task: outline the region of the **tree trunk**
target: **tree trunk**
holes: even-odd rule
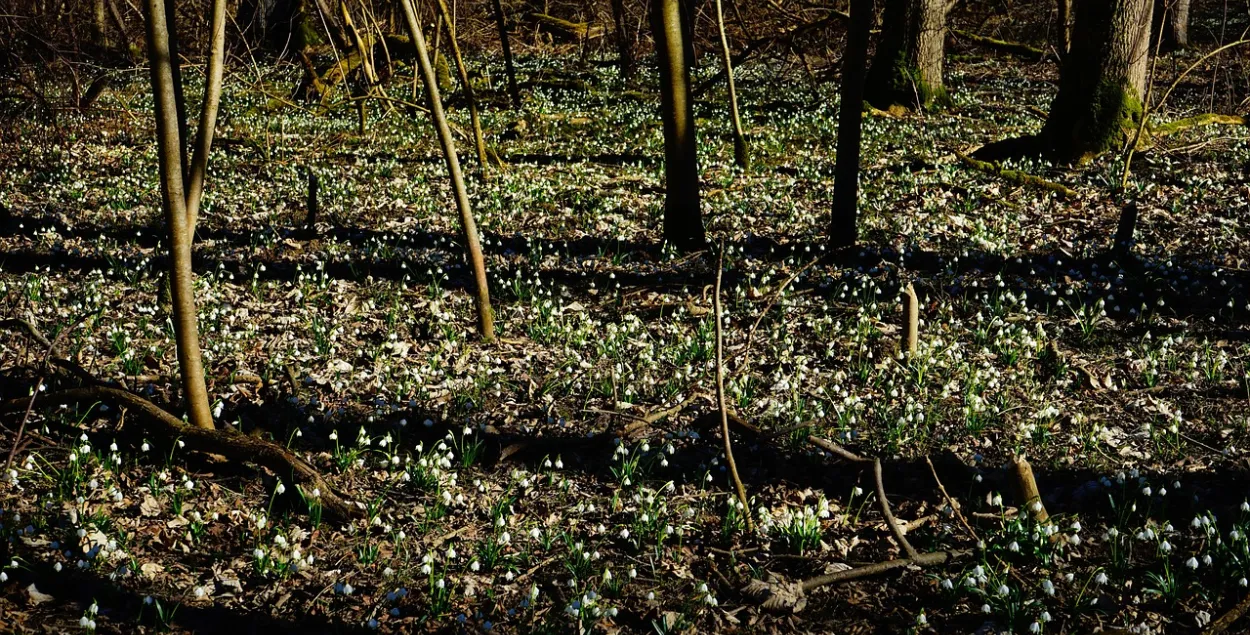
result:
[[[102,49],[108,49],[112,47],[108,32],[108,13],[106,4],[106,0],[93,0],[93,14],[92,33],[94,44]]]
[[[618,56],[618,67],[620,76],[626,80],[632,79],[634,71],[633,48],[631,40],[627,37],[628,28],[626,23],[627,17],[624,5],[624,0],[611,0],[611,6],[614,24],[614,33]]]
[[[681,251],[694,251],[705,247],[705,235],[701,214],[696,130],[685,39],[685,15],[679,0],[652,0],[651,19],[660,79],[661,111],[665,142],[665,180],[666,192],[664,222],[664,239]]]
[[[884,11],[884,33],[874,55],[868,75],[865,96],[869,103],[882,110],[924,108],[949,104],[949,99],[943,81],[946,0],[886,0]]]
[[[1162,31],[1162,40],[1161,50],[1168,52],[1186,48],[1188,44],[1188,25],[1191,0],[1155,0],[1152,32],[1157,36]],[[1158,41],[1153,36],[1151,41]]]
[[[1074,6],[1075,20],[1071,51],[1062,64],[1059,91],[1051,106],[1048,118],[1039,137],[1043,151],[1062,161],[1081,162],[1107,151],[1123,147],[1136,131],[1143,113],[1142,105],[1148,68],[1150,30],[1153,0],[1076,0]]]
[[[492,0],[505,66],[509,93],[513,107],[518,109],[522,106],[508,34],[506,17],[503,11],[501,0]],[[400,0],[405,2],[408,0]]]
[[[493,316],[483,255],[453,137],[443,109],[436,76],[414,8],[410,0],[398,0],[404,12],[409,32],[415,46],[423,83],[430,101],[430,114],[448,167],[476,285],[476,299],[480,335],[484,342],[493,342],[495,338]]]
[[[162,203],[170,233],[171,281],[173,300],[173,317],[180,371],[190,422],[198,428],[214,429],[203,371],[194,294],[192,266],[192,233],[189,228],[184,190],[184,151],[179,123],[169,28],[171,20],[167,20],[164,0],[146,0],[146,19],[149,63],[154,96]]]
[[[1065,57],[1070,50],[1071,46],[1071,18],[1072,0],[1057,0],[1057,18],[1056,22],[1057,36],[1057,47],[1061,58]]]
[[[226,0],[214,0],[210,25],[210,54],[206,67],[205,89],[194,149],[189,168],[189,175],[186,187],[186,213],[189,231],[193,240],[197,225],[206,176],[208,160],[214,137],[224,75],[225,47],[225,22]]]
[[[830,233],[831,244],[835,249],[853,246],[857,240],[858,181],[861,143],[861,128],[868,48],[874,13],[874,0],[852,0],[850,7],[851,15],[843,61],[835,171],[835,176]]]
[[[474,92],[457,40],[455,25],[451,14],[446,5],[445,0],[436,0],[438,9],[443,19],[448,25],[448,42],[451,49],[461,85],[465,93],[465,97],[470,114],[478,160],[480,169],[485,173],[487,166],[487,151]]]
[[[740,117],[732,63],[732,58],[726,33],[722,4],[722,0],[715,0],[717,15],[718,29],[721,43],[725,74],[726,74],[734,139],[734,148],[735,164],[742,169],[748,169],[750,164],[749,150]]]

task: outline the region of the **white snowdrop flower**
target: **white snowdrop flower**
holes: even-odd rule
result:
[[[179,439],[177,442],[178,447],[181,449],[181,448],[185,448],[185,443],[183,440]]]
[[[337,430],[335,430],[330,433],[329,438],[332,441],[338,441],[339,437]]]
[[[1196,570],[1199,566],[1199,562],[1197,558],[1191,557],[1184,563],[1188,568]]]
[[[1056,591],[1053,582],[1048,579],[1042,582],[1042,588],[1045,593],[1050,596],[1054,596]]]
[[[1005,584],[1003,584],[998,587],[997,591],[997,595],[1002,596],[1007,596],[1010,592],[1010,588]]]
[[[1069,542],[1074,546],[1078,546],[1082,544],[1083,540],[1079,534],[1074,534],[1069,537]]]
[[[472,572],[477,572],[480,568],[480,564],[477,560],[473,560],[469,566]]]
[[[1106,584],[1109,580],[1109,578],[1105,572],[1100,571],[1096,576],[1094,580],[1097,585]]]
[[[445,579],[443,578],[439,578],[436,582],[436,587],[441,590],[445,588],[446,584]]]
[[[350,595],[353,593],[354,589],[350,583],[345,583],[343,586],[343,595]]]
[[[90,621],[88,617],[84,615],[80,619],[79,623],[82,628],[87,629]]]
[[[1003,504],[1003,500],[1001,494],[995,494],[992,499],[992,505],[1000,508]]]
[[[633,579],[637,577],[637,572],[635,568],[631,566],[628,572],[628,574],[629,578]]]
[[[280,480],[275,488],[275,494],[281,495],[285,493],[286,489],[284,484]]]
[[[1017,541],[1012,541],[1008,546],[1009,551],[1014,552],[1019,552],[1019,545]]]
[[[263,559],[266,555],[263,549],[258,547],[253,551],[254,557],[258,560]]]
[[[8,581],[8,577],[7,572],[0,572],[0,582],[6,582]]]
[[[981,610],[983,613],[987,614],[992,613],[992,607],[987,603],[982,605]]]
[[[649,591],[646,595],[646,599],[649,601],[654,601],[656,596],[654,592],[653,591]]]
[[[141,446],[141,451],[145,453],[149,451],[150,449],[150,444],[146,442],[144,442]]]
[[[1031,633],[1041,633],[1041,624],[1036,621],[1030,625],[1029,629]]]
[[[557,458],[555,462],[555,468],[558,469],[563,469],[564,465],[562,459],[558,457]]]
[[[954,585],[952,580],[948,578],[941,580],[940,585],[941,589],[949,591],[953,589]]]
[[[1246,587],[1250,584],[1250,580],[1246,580],[1248,579],[1244,577],[1241,577],[1238,582],[1239,586]]]
[[[1080,532],[1082,529],[1082,524],[1078,521],[1074,521],[1071,527],[1071,531],[1076,532]]]
[[[1143,495],[1148,497],[1151,496],[1153,492],[1151,487],[1150,486],[1146,486],[1141,489],[1141,492]]]
[[[922,612],[916,617],[916,623],[922,626],[927,624],[927,619],[924,613]]]
[[[1243,502],[1240,506],[1241,511],[1244,512],[1250,512],[1250,501],[1243,501]]]
[[[619,534],[622,539],[628,539],[630,535],[630,532],[628,528],[623,528]]]
[[[62,569],[63,568],[60,562],[56,562],[53,566],[54,571],[59,573]]]
[[[112,443],[111,443],[109,447],[110,451],[114,452],[118,452],[118,447],[116,443],[114,442]]]
[[[1204,554],[1201,559],[1203,564],[1209,566],[1213,563],[1212,557],[1208,554]]]
[[[1043,611],[1039,616],[1039,621],[1044,622],[1051,622],[1052,618],[1048,611]]]
[[[447,559],[452,559],[456,558],[457,554],[454,547],[449,547],[446,553]]]
[[[1159,550],[1163,553],[1167,553],[1171,552],[1173,548],[1169,541],[1165,540],[1159,544]]]

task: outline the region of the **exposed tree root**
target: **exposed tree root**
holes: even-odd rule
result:
[[[1250,608],[1250,595],[1246,595],[1240,602],[1214,622],[1203,632],[1203,635],[1217,635],[1226,631],[1230,626],[1244,615]]]
[[[957,29],[950,29],[950,34],[986,48],[1018,56],[1033,61],[1041,61],[1047,57],[1048,52],[1042,49],[1021,43],[1002,40],[979,35],[968,31]]]
[[[1250,126],[1250,120],[1243,116],[1214,113],[1207,113],[1189,117],[1152,127],[1150,131],[1154,139],[1173,135],[1188,129],[1201,126],[1216,125]]]
[[[304,497],[311,500],[316,489],[323,512],[328,519],[343,521],[362,516],[360,508],[340,497],[312,466],[285,448],[267,441],[226,430],[204,429],[189,425],[152,403],[132,393],[116,388],[97,385],[64,390],[40,395],[39,406],[53,406],[106,401],[125,407],[141,415],[154,432],[184,441],[191,449],[221,455],[231,459],[251,462],[269,469],[280,477],[288,478],[303,489]],[[0,402],[0,413],[22,411],[27,405],[27,398]]]
[[[964,163],[974,169],[998,177],[1015,184],[1038,188],[1058,194],[1066,198],[1075,198],[1079,193],[1061,184],[1030,174],[1016,170],[1003,168],[997,164],[977,159],[956,150],[955,155]]]

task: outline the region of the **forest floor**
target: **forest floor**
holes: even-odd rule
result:
[[[662,143],[653,94],[625,89],[609,65],[578,66],[565,59],[523,59],[524,113],[483,89],[489,143],[508,166],[481,176],[463,143],[501,337],[494,347],[477,342],[469,276],[443,164],[424,117],[375,105],[363,136],[351,107],[321,116],[285,100],[297,79],[293,68],[240,68],[230,73],[196,248],[198,302],[209,383],[218,424],[285,444],[318,468],[344,497],[363,504],[365,518],[348,524],[324,519],[314,497],[260,469],[189,451],[114,403],[33,409],[0,489],[0,631],[143,632],[417,632],[1089,632],[1121,626],[1139,632],[1193,633],[1250,594],[1250,489],[1250,128],[1201,127],[1167,138],[1134,157],[1127,192],[1115,194],[1125,163],[1118,154],[1075,169],[1027,161],[1012,166],[1072,187],[1075,198],[1012,184],[964,166],[954,152],[1037,129],[1054,91],[1055,65],[953,53],[947,69],[955,105],[935,114],[866,117],[860,252],[832,260],[826,252],[838,105],[831,87],[746,66],[740,82],[755,167],[735,170],[720,88],[698,103],[706,228],[715,248],[723,241],[726,395],[733,412],[763,432],[735,434],[736,456],[757,526],[749,531],[724,467],[715,396],[714,314],[715,250],[683,257],[660,250]],[[146,77],[138,72],[90,112],[10,118],[0,130],[0,202],[13,216],[0,230],[0,318],[28,316],[79,365],[180,414],[171,326],[160,296],[163,238]],[[904,555],[879,510],[872,471],[813,447],[809,434],[882,460],[884,491],[917,550],[953,550],[952,560],[797,592],[789,583]],[[0,332],[0,399],[27,398],[41,375],[51,393],[78,380],[40,371],[43,350],[18,328]],[[1021,454],[1032,463],[1050,519],[1040,523],[1019,501],[1007,468]],[[1206,111],[1207,72],[1182,82],[1156,123]],[[922,301],[919,354],[900,357],[901,289],[911,283]],[[1140,210],[1132,255],[1108,255],[1119,218],[1129,200]],[[308,170],[320,176],[317,231],[304,229]],[[1160,91],[1199,54],[1182,51],[1158,66]],[[773,583],[777,607],[744,590],[751,579]],[[5,415],[4,453],[23,419]]]

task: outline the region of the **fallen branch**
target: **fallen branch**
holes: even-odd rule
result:
[[[964,163],[972,168],[1015,184],[1034,187],[1056,193],[1065,198],[1074,198],[1078,196],[1077,192],[1063,185],[1022,171],[1004,168],[994,163],[976,159],[959,151],[955,151],[955,155]]]
[[[807,579],[799,583],[803,591],[810,591],[819,587],[869,576],[911,565],[924,567],[938,565],[969,555],[972,552],[965,550],[957,551],[943,551],[920,554],[915,558],[891,560],[853,568]]]
[[[1047,56],[1046,50],[1021,43],[1003,40],[980,35],[960,29],[950,29],[948,33],[957,38],[961,38],[986,48],[1026,58],[1035,61],[1043,61]]]
[[[339,521],[349,520],[363,515],[359,507],[342,499],[312,466],[285,448],[268,441],[226,430],[204,429],[189,425],[152,403],[132,393],[116,388],[96,385],[87,387],[57,391],[42,396],[40,404],[44,406],[68,405],[86,402],[108,401],[135,411],[159,433],[184,441],[191,449],[220,455],[237,460],[251,462],[269,469],[280,476],[287,476],[294,484],[302,486],[304,498],[314,499],[314,489],[327,518]],[[17,411],[27,406],[26,398],[0,402],[0,413]]]

